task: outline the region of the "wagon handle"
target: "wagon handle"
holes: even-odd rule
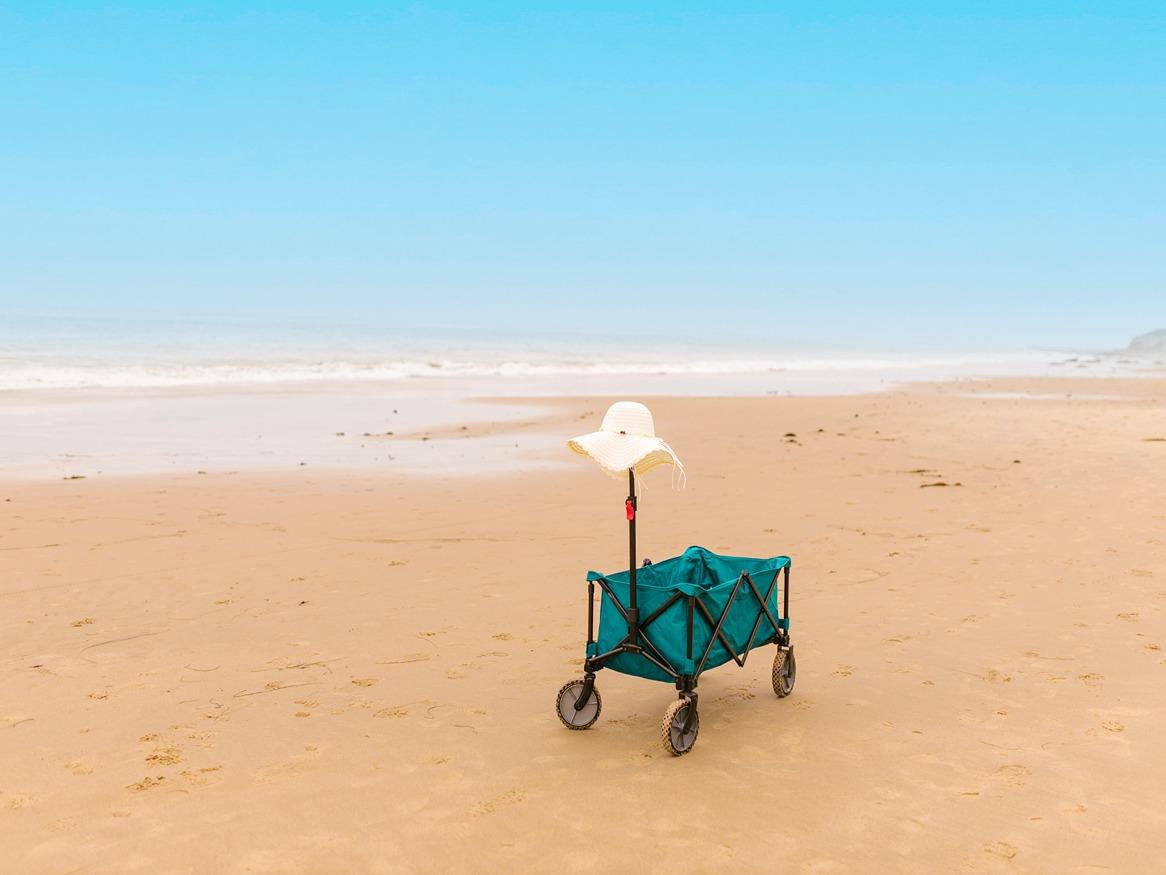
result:
[[[629,529],[629,606],[627,619],[629,640],[632,645],[638,645],[638,631],[639,619],[637,601],[636,524],[636,514],[637,504],[634,468],[628,468],[629,493],[625,503],[625,512]]]

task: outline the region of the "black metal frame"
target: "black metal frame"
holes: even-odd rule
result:
[[[575,704],[577,710],[589,700],[597,673],[613,658],[624,653],[639,654],[673,679],[681,697],[689,699],[693,705],[687,711],[684,731],[689,732],[695,719],[697,699],[696,686],[715,644],[720,641],[738,667],[743,667],[763,621],[767,620],[774,634],[756,646],[774,643],[786,650],[790,645],[788,626],[790,566],[775,571],[772,581],[763,596],[749,572],[742,571],[719,616],[715,618],[699,596],[688,596],[678,591],[644,619],[640,619],[637,601],[636,518],[635,470],[629,469],[629,493],[625,506],[629,527],[629,599],[627,608],[622,604],[606,578],[601,577],[588,581],[588,653],[596,642],[594,611],[596,582],[627,623],[627,634],[617,646],[606,652],[585,658],[584,686]],[[687,620],[686,629],[687,640],[686,659],[692,663],[694,623],[697,615],[714,631],[692,674],[679,671],[663,656],[646,631],[651,624],[676,603],[686,601]],[[760,606],[748,639],[741,651],[729,641],[722,629],[729,610],[745,584]],[[776,588],[783,569],[782,608],[776,618],[770,610],[768,603]]]

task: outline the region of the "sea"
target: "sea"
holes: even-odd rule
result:
[[[824,394],[868,392],[905,382],[1015,375],[1036,376],[1086,372],[1092,375],[1124,374],[1139,364],[1119,354],[1061,349],[1004,347],[955,341],[940,346],[903,348],[887,344],[810,343],[782,335],[708,338],[618,333],[587,333],[555,328],[533,332],[402,327],[379,321],[240,318],[175,318],[0,315],[0,391],[107,389],[145,389],[321,383],[428,382],[452,378],[495,387],[501,393],[565,394],[586,393],[634,385],[668,394]]]
[[[506,423],[554,414],[554,396],[647,400],[660,396],[783,396],[869,394],[919,382],[975,380],[1004,376],[1119,375],[1138,372],[1139,364],[1121,355],[1053,349],[968,347],[954,342],[942,348],[903,349],[877,344],[809,343],[785,336],[671,337],[645,333],[585,333],[557,327],[537,332],[408,328],[377,321],[205,318],[0,316],[0,480],[68,479],[167,474],[183,476],[273,470],[305,477],[328,469],[397,475],[493,473],[568,463],[564,435],[534,428],[510,429]],[[597,427],[603,403],[587,401],[583,427]],[[485,423],[484,436],[470,440],[450,438]]]

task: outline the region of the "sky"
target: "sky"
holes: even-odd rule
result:
[[[50,3],[10,0],[0,5],[0,314],[294,317],[485,330],[646,332],[877,345],[1115,346],[1166,321],[1166,6],[1148,2],[746,3],[742,2],[438,3]]]

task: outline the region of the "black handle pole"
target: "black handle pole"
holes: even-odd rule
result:
[[[636,546],[636,513],[635,476],[633,468],[628,468],[629,492],[626,507],[630,508],[628,514],[629,536],[629,635],[634,646],[638,640],[637,575]]]
[[[631,503],[632,511],[628,513],[627,528],[627,566],[630,570],[631,594],[631,609],[635,611],[635,472],[634,468],[627,468],[627,501]]]

